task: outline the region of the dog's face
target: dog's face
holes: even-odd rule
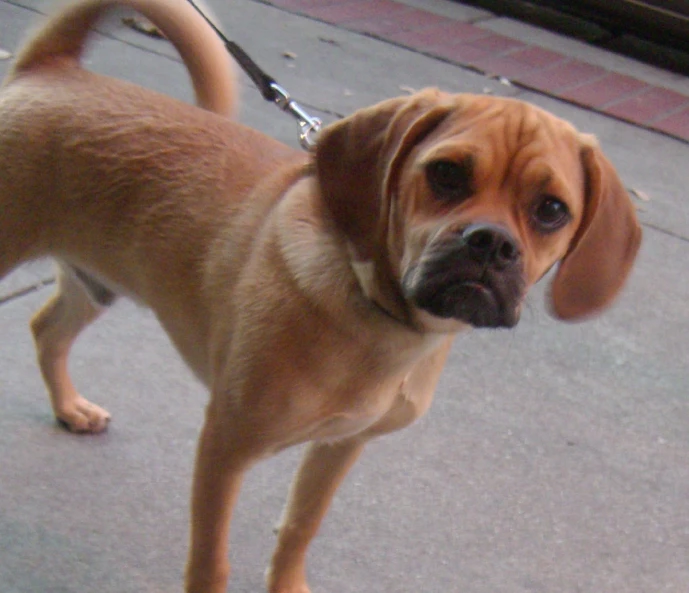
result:
[[[609,304],[624,283],[639,245],[641,235],[633,207],[617,175],[591,138],[578,133],[571,125],[535,107],[515,100],[424,91],[412,97],[388,101],[364,110],[325,129],[319,142],[315,159],[324,201],[350,244],[353,266],[367,295],[391,315],[431,331],[455,331],[466,324],[478,327],[512,327],[518,322],[526,291],[556,263],[561,262],[550,291],[554,315],[568,320],[588,316]]]

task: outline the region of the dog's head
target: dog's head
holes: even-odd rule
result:
[[[395,318],[435,331],[454,331],[464,324],[480,327],[511,327],[517,323],[527,289],[559,261],[550,292],[551,310],[558,319],[579,319],[595,313],[609,305],[626,281],[642,236],[633,205],[616,173],[592,137],[578,133],[570,124],[540,109],[517,100],[469,95],[449,95],[428,89],[410,97],[393,99],[359,111],[321,131],[316,152],[316,168],[323,201],[350,248],[353,268],[366,295]]]

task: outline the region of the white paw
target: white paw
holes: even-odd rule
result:
[[[89,433],[94,434],[102,432],[106,429],[111,418],[110,414],[104,409],[90,402],[81,396],[78,396],[71,404],[57,411],[56,416],[59,422],[72,432],[79,433]]]

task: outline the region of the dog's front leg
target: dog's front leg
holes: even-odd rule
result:
[[[229,526],[233,509],[239,493],[244,474],[256,457],[246,442],[242,443],[241,436],[225,415],[221,415],[211,404],[208,409],[198,448],[193,482],[190,549],[186,575],[186,593],[225,593],[230,571],[228,552]]]
[[[329,444],[316,442],[309,445],[291,488],[289,498],[279,528],[277,545],[267,575],[267,585],[270,593],[309,593],[305,573],[305,559],[307,548],[316,533],[338,487],[363,450],[365,440],[356,438]]]

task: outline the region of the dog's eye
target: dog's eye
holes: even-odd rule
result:
[[[439,160],[430,162],[426,168],[426,175],[430,188],[438,199],[445,201],[457,201],[469,197],[472,193],[471,180],[473,167],[471,158],[466,158],[460,162],[446,160]]]
[[[564,226],[570,219],[570,213],[566,204],[558,198],[550,195],[545,195],[539,202],[533,213],[533,218],[535,223],[539,229],[545,232],[552,232]]]

